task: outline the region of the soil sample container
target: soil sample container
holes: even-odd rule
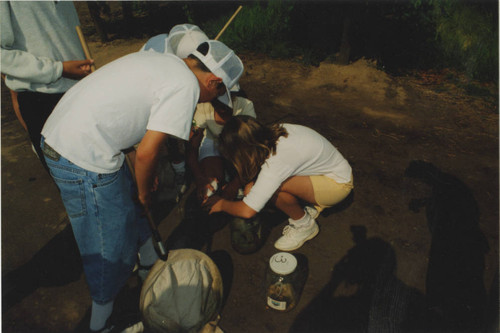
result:
[[[241,254],[248,254],[256,252],[260,248],[262,241],[262,228],[259,216],[257,213],[253,218],[245,219],[237,217],[233,217],[230,223],[231,235],[231,243],[234,250]]]
[[[289,311],[295,307],[298,302],[307,277],[306,271],[299,265],[297,259],[292,253],[280,252],[274,255],[270,258],[269,265],[266,274],[267,305],[272,309],[285,312]]]

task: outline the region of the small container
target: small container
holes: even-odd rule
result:
[[[246,219],[237,217],[233,217],[230,223],[231,235],[231,243],[234,250],[241,254],[248,254],[256,252],[260,248],[262,241],[262,228],[259,216],[259,213],[252,218]]]
[[[298,264],[297,258],[293,254],[285,252],[278,252],[270,258],[269,265],[266,275],[267,305],[272,309],[285,312],[289,311],[295,307],[298,302],[307,277],[304,273],[305,271]]]

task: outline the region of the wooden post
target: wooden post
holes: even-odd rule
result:
[[[234,19],[239,12],[242,8],[241,4],[232,16],[221,30],[217,36],[216,35],[215,40],[218,40],[223,33]]]

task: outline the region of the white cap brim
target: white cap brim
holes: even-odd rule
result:
[[[224,104],[228,106],[232,109],[233,108],[231,95],[230,92],[226,86],[226,93],[218,97],[218,100]]]

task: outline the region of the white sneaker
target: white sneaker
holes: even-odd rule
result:
[[[290,251],[295,250],[299,248],[307,241],[315,237],[319,232],[319,228],[316,222],[313,219],[311,225],[307,227],[297,227],[291,224],[285,226],[283,231],[283,235],[276,241],[274,245],[278,250],[285,251]]]
[[[320,212],[313,206],[310,206],[308,205],[304,207],[304,209],[308,215],[309,214],[313,219],[315,219],[319,216]]]

